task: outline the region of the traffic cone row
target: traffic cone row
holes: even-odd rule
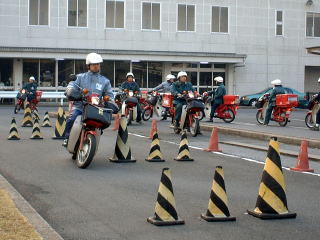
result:
[[[295,218],[297,214],[289,212],[287,204],[285,185],[284,176],[283,176],[279,150],[279,143],[276,138],[272,138],[270,141],[266,160],[263,172],[255,209],[246,211],[253,216],[262,219],[272,219]],[[177,214],[176,206],[171,179],[171,172],[168,168],[164,168],[162,172],[155,209],[154,216],[147,218],[147,221],[157,226],[184,224],[185,222]],[[237,219],[231,216],[228,206],[228,202],[224,180],[224,172],[222,166],[216,166],[215,173],[210,195],[208,206],[206,213],[201,214],[201,218],[209,222],[224,221],[234,221]]]
[[[46,112],[44,116],[42,127],[52,127],[49,116],[48,112]]]
[[[20,140],[20,137],[18,132],[16,122],[14,117],[11,122],[10,130],[8,138],[8,140]]]
[[[20,126],[25,127],[31,127],[33,126],[32,117],[31,111],[29,103],[26,103],[26,106],[24,111],[24,115],[22,123],[22,125]]]

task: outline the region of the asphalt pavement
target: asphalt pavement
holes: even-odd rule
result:
[[[18,114],[17,121],[22,141],[6,141],[12,115],[12,108],[0,107],[0,172],[59,234],[65,239],[180,239],[314,239],[320,238],[320,219],[319,186],[320,168],[318,163],[311,163],[317,172],[312,175],[284,170],[287,188],[288,209],[298,214],[296,219],[262,221],[246,214],[246,209],[254,209],[266,153],[261,151],[257,151],[222,145],[223,154],[203,152],[201,149],[207,146],[210,132],[206,132],[195,138],[189,137],[191,156],[196,160],[192,162],[177,162],[173,160],[177,155],[180,136],[173,134],[173,130],[169,128],[169,122],[157,122],[161,147],[166,163],[151,163],[144,160],[148,156],[150,145],[149,134],[151,122],[146,122],[141,125],[135,124],[129,127],[129,139],[133,155],[137,159],[137,163],[123,164],[114,164],[107,160],[113,153],[117,134],[109,129],[103,133],[97,155],[88,169],[82,170],[77,168],[59,140],[52,140],[53,128],[41,128],[44,140],[30,140],[32,128],[19,128],[23,114]],[[172,171],[173,185],[178,214],[187,223],[181,226],[156,227],[146,222],[146,218],[153,215],[162,168],[169,167]],[[199,218],[200,214],[206,211],[214,172],[216,165],[222,165],[225,172],[225,183],[229,200],[229,209],[232,215],[238,217],[236,222],[209,223]],[[293,164],[294,159],[284,158],[284,166]],[[47,109],[40,109],[41,118]],[[315,134],[305,128],[305,134]],[[222,139],[234,138],[229,136],[221,136]],[[240,110],[237,121],[242,120]],[[296,130],[287,128],[290,133]],[[244,117],[249,114],[244,112]]]

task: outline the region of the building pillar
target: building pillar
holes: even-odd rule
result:
[[[23,76],[23,60],[21,59],[14,59],[13,62],[13,82],[14,90],[18,90],[18,89],[22,88]]]
[[[227,64],[226,67],[226,80],[227,94],[229,94],[231,95],[235,93],[235,82],[234,77],[235,69],[234,64]]]
[[[163,69],[162,80],[163,82],[166,81],[165,77],[169,74],[171,74],[171,63],[167,62],[164,62],[163,65]]]

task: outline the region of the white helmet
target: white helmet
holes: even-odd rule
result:
[[[177,78],[173,75],[172,74],[169,74],[166,76],[166,80],[174,79]]]
[[[96,53],[89,53],[86,58],[86,65],[92,64],[96,64],[104,62],[103,61],[102,56]]]
[[[187,78],[187,73],[183,71],[180,71],[177,76],[178,80],[181,76],[186,76]]]
[[[132,72],[128,72],[126,75],[126,78],[128,78],[128,76],[132,76],[132,78],[134,78],[134,74]]]
[[[35,81],[35,80],[34,76],[30,76],[29,80],[31,80]]]
[[[213,79],[217,82],[222,83],[223,82],[223,78],[220,76],[216,77]]]
[[[276,79],[270,82],[272,83],[270,84],[275,85],[281,85],[281,80],[280,79]]]
[[[318,83],[320,83],[320,77],[318,80]]]

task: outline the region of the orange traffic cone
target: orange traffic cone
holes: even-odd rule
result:
[[[156,120],[152,120],[152,126],[151,126],[149,139],[152,139],[155,132],[157,132],[157,121]]]
[[[120,118],[119,114],[116,114],[115,119],[114,128],[111,130],[115,131],[119,129],[120,122]]]
[[[296,166],[292,168],[289,169],[295,171],[310,172],[314,172],[314,169],[310,169],[309,167],[308,150],[308,141],[304,140],[301,143],[300,151],[297,160]]]
[[[215,152],[221,152],[221,149],[219,149],[218,142],[218,130],[215,126],[212,131],[212,133],[210,139],[208,148],[203,151],[212,152],[212,151]]]

